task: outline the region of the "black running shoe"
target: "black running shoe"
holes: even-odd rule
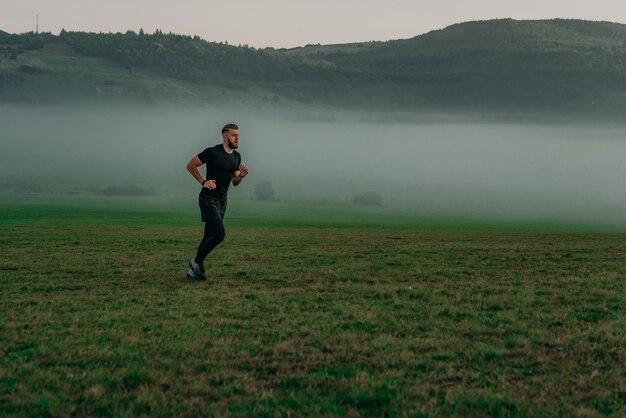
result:
[[[192,268],[189,268],[189,269],[186,275],[188,279],[193,280],[199,280],[196,277],[195,273],[194,273]]]
[[[187,277],[193,280],[206,280],[206,277],[202,268],[195,260],[195,257],[190,260],[189,264],[190,268],[188,272],[187,273]]]

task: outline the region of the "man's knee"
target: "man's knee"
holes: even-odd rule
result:
[[[224,241],[226,234],[224,229],[221,229],[215,232],[214,238],[218,244]]]

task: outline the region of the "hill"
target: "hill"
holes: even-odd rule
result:
[[[191,103],[222,102],[226,100],[244,100],[256,96],[266,100],[278,100],[270,88],[275,84],[284,88],[305,79],[309,85],[316,79],[316,72],[326,72],[325,77],[330,78],[330,65],[322,63],[303,63],[306,59],[288,57],[273,50],[258,50],[207,42],[198,38],[158,32],[149,35],[131,32],[123,34],[99,34],[63,31],[57,36],[48,33],[38,34],[7,35],[0,40],[0,100],[18,102],[51,102],[120,100],[144,103],[166,102]],[[336,70],[331,76],[337,78]]]
[[[0,100],[21,101],[43,100],[56,101],[77,97],[102,98],[120,97],[149,102],[165,100],[207,102],[220,95],[263,98],[272,102],[288,100],[351,108],[545,113],[623,116],[626,110],[626,24],[569,20],[519,21],[504,19],[463,23],[405,40],[334,45],[313,45],[291,49],[261,49],[210,42],[194,37],[156,32],[152,34],[128,32],[124,34],[102,34],[62,31],[58,36],[47,34],[0,35]]]
[[[300,48],[287,53],[313,57],[346,68],[358,69],[370,75],[371,81],[367,89],[370,94],[384,89],[406,106],[471,107],[576,111],[593,112],[595,107],[605,110],[617,110],[612,106],[623,106],[626,76],[626,25],[572,20],[518,21],[508,19],[459,24],[410,39],[371,44],[365,49],[362,44],[352,48],[344,47],[340,49],[330,46],[326,49]]]

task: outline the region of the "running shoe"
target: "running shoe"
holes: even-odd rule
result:
[[[206,277],[201,266],[195,261],[195,257],[190,260],[189,265],[190,269],[187,273],[187,277],[193,280],[206,280]]]

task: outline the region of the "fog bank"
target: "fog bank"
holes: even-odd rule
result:
[[[626,196],[622,182],[626,177],[626,125],[606,124],[562,124],[496,123],[454,118],[418,123],[390,123],[387,118],[369,114],[359,115],[327,111],[325,121],[305,113],[265,112],[252,110],[103,108],[1,106],[0,111],[0,177],[4,184],[33,181],[43,184],[57,182],[101,188],[111,185],[139,184],[153,189],[161,195],[181,195],[181,202],[197,193],[198,186],[184,168],[188,160],[203,149],[220,142],[220,127],[233,121],[240,125],[240,151],[252,174],[243,185],[233,190],[232,198],[252,198],[255,184],[263,180],[271,181],[280,200],[335,200],[348,202],[354,194],[374,191],[382,194],[385,204],[414,208],[415,213],[477,215],[498,218],[542,218],[589,221],[626,222]]]

